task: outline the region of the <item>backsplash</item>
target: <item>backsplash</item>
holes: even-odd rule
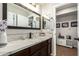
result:
[[[39,34],[40,30],[32,30],[20,29],[7,29],[6,33],[7,31],[7,34],[8,42],[16,40],[19,40],[21,36],[28,38],[28,33],[31,33],[29,32],[33,33],[33,37],[35,37],[39,36]]]

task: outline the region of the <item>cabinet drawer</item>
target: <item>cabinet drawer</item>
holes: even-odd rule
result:
[[[41,43],[35,45],[31,47],[30,46],[30,50],[31,54],[32,54],[39,50],[40,48],[41,50]]]
[[[11,56],[29,56],[30,52],[29,48],[22,50],[10,55]]]

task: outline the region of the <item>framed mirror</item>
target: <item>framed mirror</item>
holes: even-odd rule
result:
[[[8,28],[10,28],[15,29],[13,28],[18,29],[40,29],[41,27],[41,15],[27,8],[19,3],[4,3],[5,6],[3,6],[8,8],[4,8],[6,12],[5,11],[6,15],[4,16],[6,16]]]
[[[50,20],[44,17],[42,17],[42,28],[45,29],[50,29],[50,24],[51,24]]]

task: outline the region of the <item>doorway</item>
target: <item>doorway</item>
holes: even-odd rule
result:
[[[78,37],[77,36],[77,22],[78,24],[77,19],[77,4],[75,3],[68,3],[70,4],[65,4],[56,8],[56,55],[59,56],[77,56],[77,42],[74,38]]]

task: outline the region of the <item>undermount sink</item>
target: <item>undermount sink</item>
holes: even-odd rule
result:
[[[22,42],[27,43],[27,42],[30,42],[28,44],[30,43],[40,42],[41,40],[45,38],[44,36],[34,37],[33,38],[23,38],[23,39],[20,38],[20,42],[22,43]],[[21,42],[21,41],[23,41]]]

